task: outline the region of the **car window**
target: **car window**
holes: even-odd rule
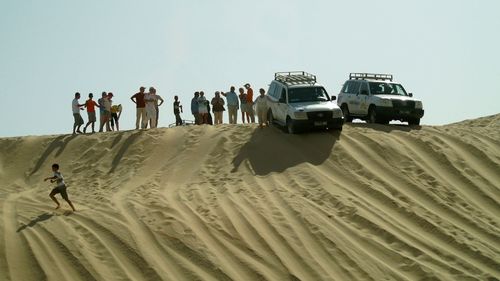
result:
[[[341,91],[343,93],[349,93],[349,89],[351,88],[351,81],[347,81],[347,83],[346,81]]]
[[[276,83],[271,83],[271,84],[268,91],[268,95],[270,95],[272,97],[276,97]]]
[[[360,82],[356,81],[351,81],[351,87],[349,91],[350,94],[358,94],[359,92],[360,86]]]
[[[363,83],[363,81],[361,84],[359,93],[362,94],[363,94],[364,91],[367,96],[368,94],[368,88],[367,83]]]
[[[305,102],[328,101],[329,101],[329,97],[327,93],[323,87],[306,87],[302,88],[295,88],[289,89],[289,98],[288,102],[291,103]]]
[[[373,95],[383,95],[381,94],[390,95],[396,95],[407,96],[407,94],[403,87],[399,84],[388,83],[382,82],[371,82],[369,83],[370,91]]]
[[[286,92],[285,88],[282,88],[280,99],[286,100]]]

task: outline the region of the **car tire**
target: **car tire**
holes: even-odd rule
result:
[[[419,126],[420,124],[420,118],[412,118],[411,120],[410,118],[408,122],[409,126]]]
[[[376,106],[370,106],[368,111],[367,122],[368,123],[377,123],[378,119],[377,118],[375,107]]]
[[[296,128],[292,119],[288,117],[286,121],[286,129],[289,134],[295,134],[297,133]]]
[[[344,116],[345,123],[346,122],[352,122],[353,118],[350,115],[349,110],[347,104],[342,104],[341,109]]]

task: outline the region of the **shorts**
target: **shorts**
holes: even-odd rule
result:
[[[94,112],[87,112],[88,114],[88,122],[96,122],[96,113]]]
[[[245,103],[241,104],[241,112],[249,112],[249,105]]]
[[[60,193],[63,199],[68,200],[69,200],[68,195],[66,189],[68,188],[64,185],[60,186],[58,186],[52,189],[51,193],[50,191],[50,196],[52,196],[56,194]]]
[[[84,122],[82,117],[81,117],[80,113],[75,113],[73,114],[74,118],[74,121],[75,125],[80,126],[78,125],[83,125]]]

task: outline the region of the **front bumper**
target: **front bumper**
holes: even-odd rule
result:
[[[319,128],[337,129],[341,129],[344,123],[344,119],[345,118],[342,117],[338,118],[334,118],[327,120],[294,120],[292,121],[294,126],[299,130]]]
[[[383,107],[376,107],[376,115],[381,118],[392,120],[404,120],[417,118],[421,119],[424,115],[424,109],[405,108]]]

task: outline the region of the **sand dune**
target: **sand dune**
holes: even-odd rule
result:
[[[443,126],[423,126],[419,129],[393,125],[348,124],[341,133],[321,132],[290,136],[276,128],[260,129],[251,126],[187,127],[78,136],[65,135],[0,139],[0,280],[367,280],[500,280],[500,114]],[[50,174],[50,164],[58,162],[69,186],[68,191],[78,211],[72,214],[67,205],[55,212],[48,196],[51,186],[42,179]]]

